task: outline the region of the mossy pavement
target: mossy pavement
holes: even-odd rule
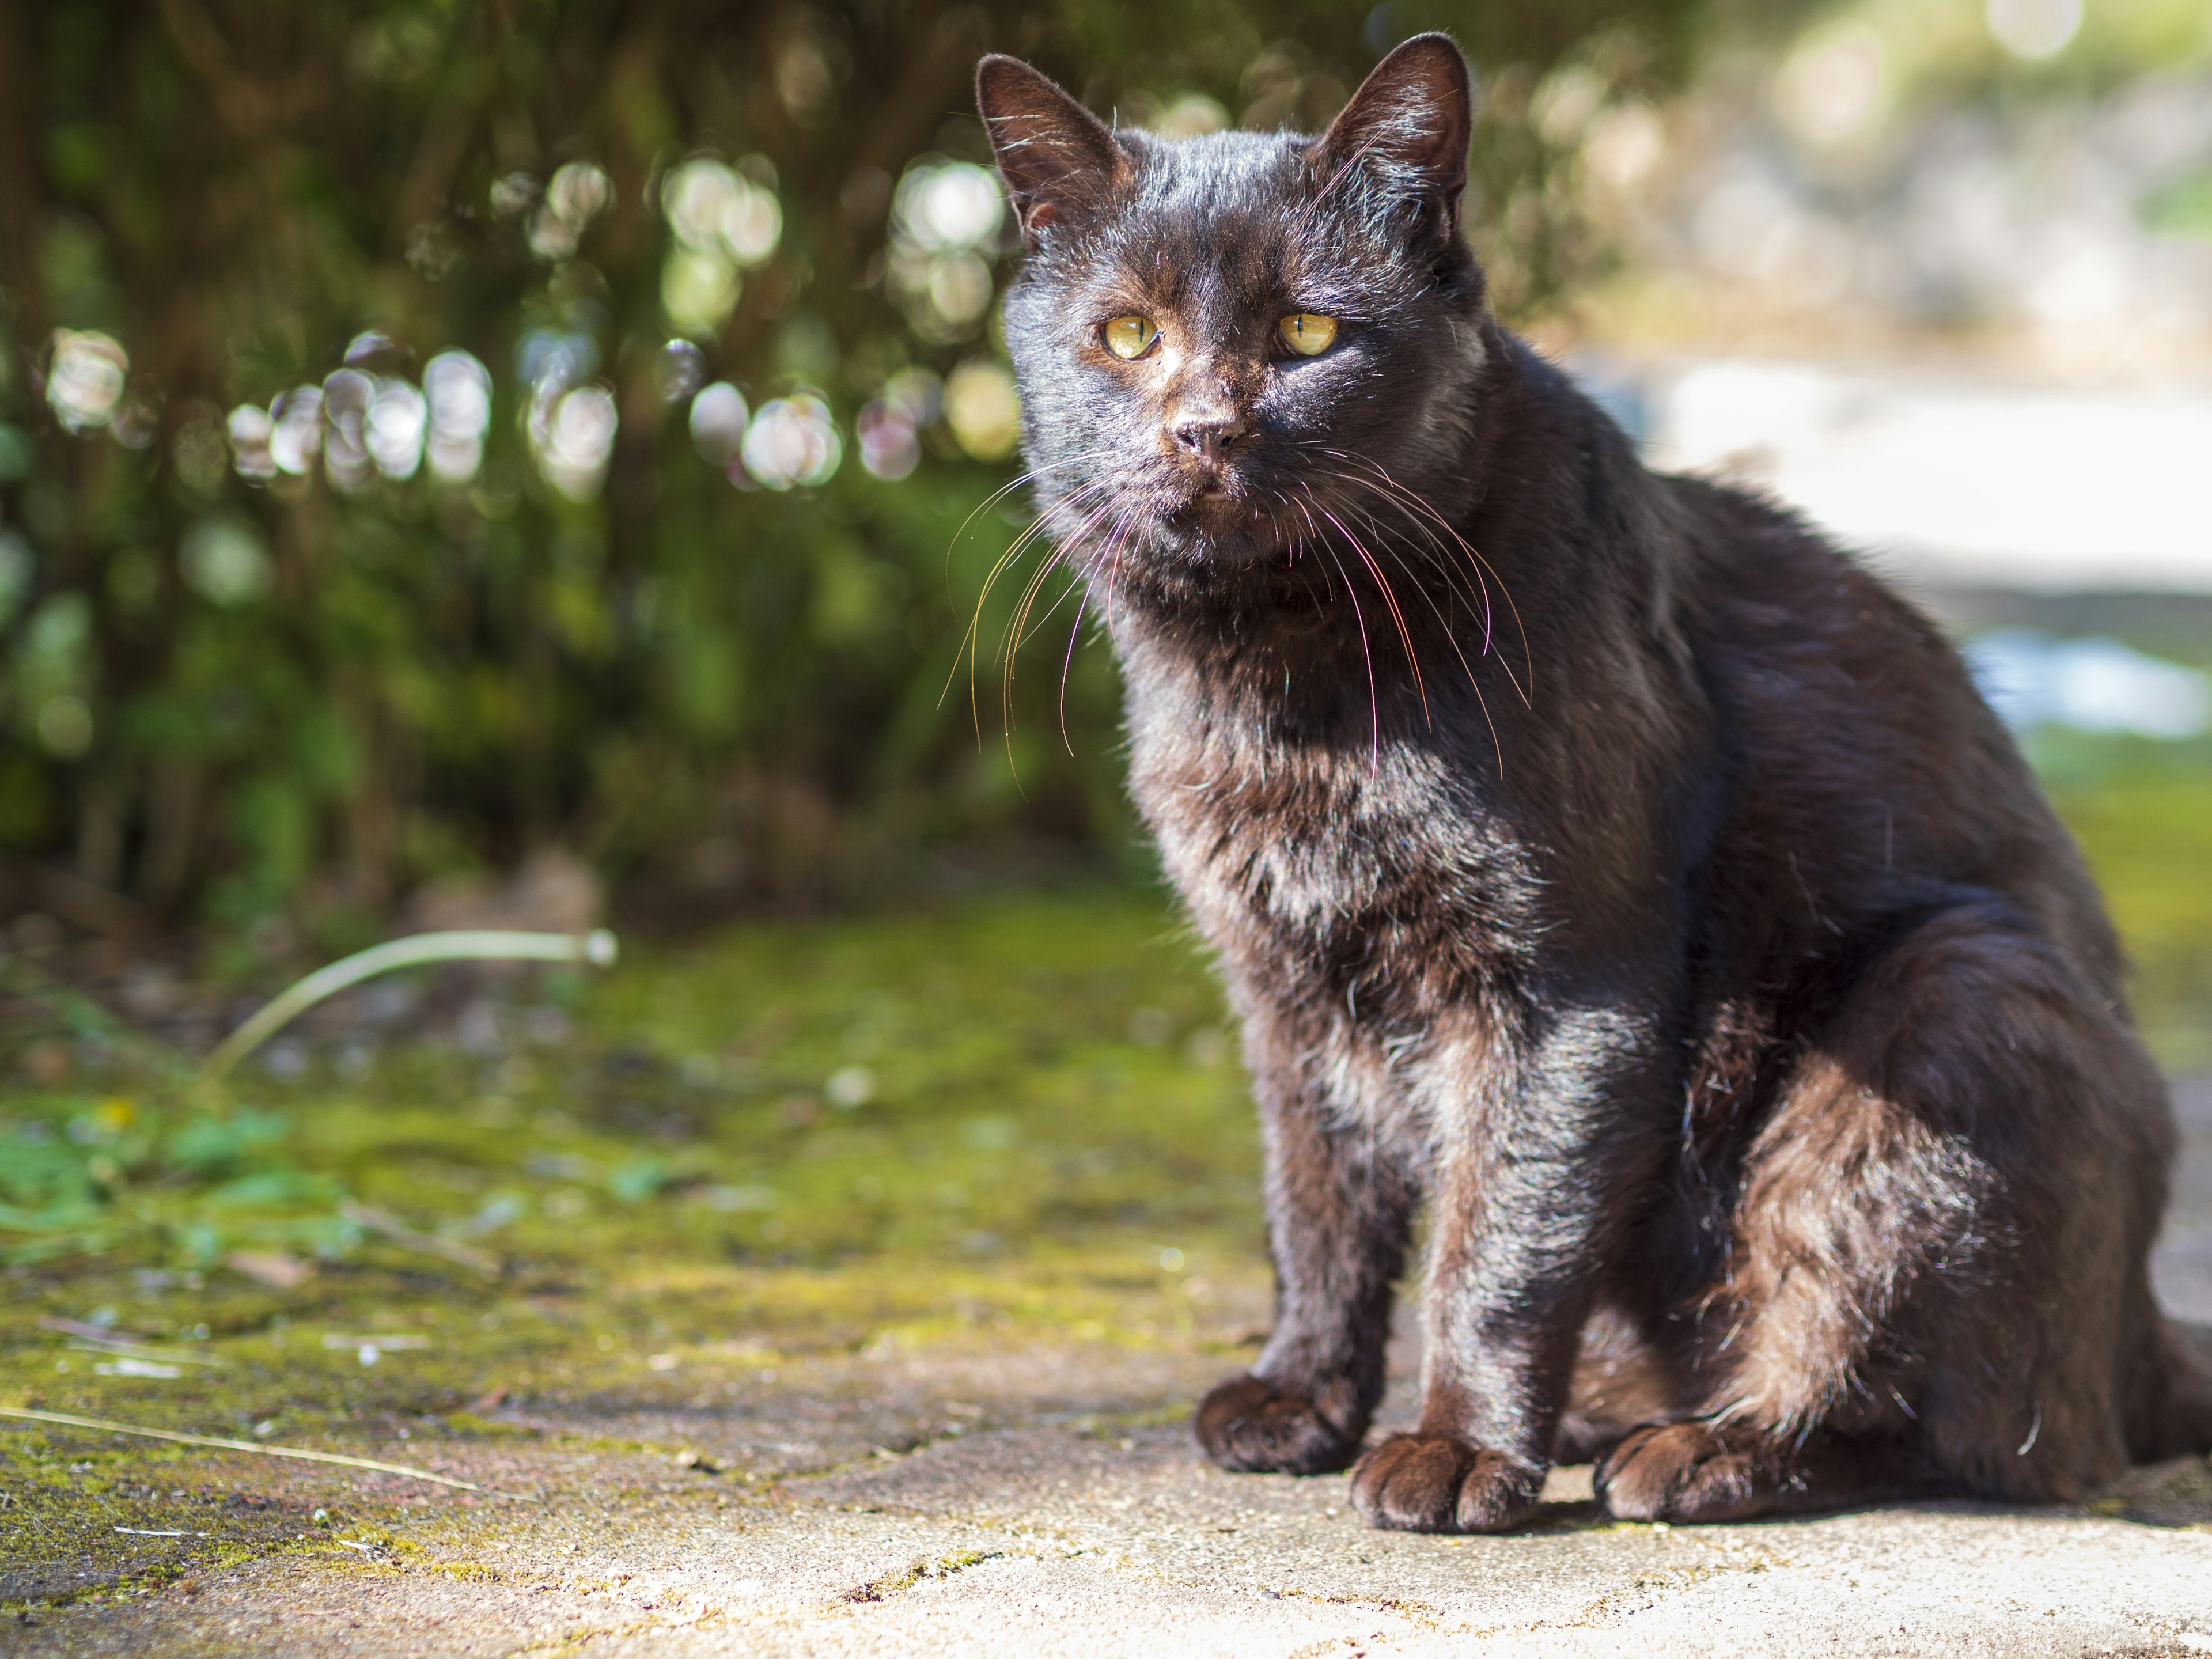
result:
[[[2144,1470],[2086,1510],[2022,1512],[1944,1504],[1767,1525],[1686,1530],[1613,1525],[1588,1501],[1587,1471],[1560,1470],[1539,1524],[1508,1540],[1375,1534],[1351,1519],[1342,1480],[1223,1476],[1196,1460],[1182,1423],[1194,1395],[1250,1354],[1268,1316],[1249,1106],[1212,985],[1157,899],[1105,892],[984,902],[896,919],[743,926],[696,945],[638,951],[597,983],[528,975],[446,985],[450,1018],[372,1053],[337,1018],[243,1081],[216,1121],[262,1113],[261,1140],[194,1176],[161,1152],[203,1109],[136,1083],[113,1045],[79,1043],[72,1073],[9,1101],[20,1145],[107,1158],[120,1171],[96,1189],[105,1249],[20,1249],[0,1315],[0,1404],[404,1463],[479,1490],[20,1419],[0,1419],[0,1651],[319,1653],[1170,1653],[2212,1651],[2212,1479],[2197,1460]],[[2212,1285],[2212,1092],[2184,1091],[2199,1135],[2162,1281],[2186,1298]]]

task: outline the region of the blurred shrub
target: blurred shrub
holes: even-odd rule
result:
[[[1177,131],[1322,124],[1380,51],[1417,27],[1454,27],[1486,74],[1474,190],[1504,303],[1540,306],[1604,259],[1578,204],[1574,157],[1604,111],[1677,74],[1696,9],[1685,0],[1427,5],[884,4],[290,0],[10,0],[0,4],[0,854],[28,855],[229,932],[281,915],[338,945],[424,877],[556,842],[671,891],[759,896],[828,891],[937,843],[1121,842],[1110,664],[1079,653],[1065,692],[1070,758],[1053,714],[1059,642],[1039,653],[1013,741],[1000,744],[987,616],[977,719],[941,696],[984,573],[1024,517],[1000,504],[1015,412],[990,322],[1012,243],[967,86],[978,52],[1021,52],[1124,119]]]

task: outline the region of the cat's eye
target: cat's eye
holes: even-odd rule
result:
[[[1334,319],[1317,313],[1300,313],[1283,317],[1277,326],[1279,336],[1291,351],[1304,356],[1316,356],[1328,349],[1337,337],[1338,325]]]
[[[1149,318],[1135,313],[1113,319],[1103,326],[1103,337],[1107,349],[1118,357],[1127,361],[1142,357],[1158,337],[1158,329]]]

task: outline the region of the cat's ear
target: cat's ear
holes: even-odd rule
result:
[[[1130,159],[1105,125],[1054,82],[1023,61],[995,53],[981,59],[976,75],[978,107],[990,136],[1000,172],[1021,223],[1025,240],[1033,248],[1046,228],[1058,219],[1079,216],[1097,206],[1128,176]]]
[[[1328,179],[1354,167],[1368,169],[1388,188],[1433,207],[1446,229],[1455,227],[1467,176],[1474,102],[1473,88],[1465,58],[1452,39],[1437,32],[1414,36],[1396,47],[1375,67],[1316,146]]]

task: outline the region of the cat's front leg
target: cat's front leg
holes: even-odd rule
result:
[[[1387,1438],[1360,1458],[1352,1474],[1353,1504],[1371,1526],[1431,1532],[1494,1532],[1516,1526],[1536,1509],[1596,1280],[1653,1162],[1655,1112],[1664,1086],[1648,1022],[1611,1010],[1583,1010],[1555,1018],[1523,1058],[1474,1050],[1445,1070],[1438,1109],[1443,1166],[1432,1192],[1421,1420],[1416,1431]]]
[[[1195,1437],[1212,1462],[1235,1471],[1315,1474],[1341,1469],[1357,1455],[1382,1389],[1392,1285],[1402,1266],[1415,1197],[1402,1165],[1385,1154],[1367,1126],[1336,1127],[1298,1060],[1299,1045],[1280,1041],[1262,1023],[1247,1034],[1262,1123],[1267,1224],[1276,1278],[1275,1326],[1250,1372],[1221,1382],[1203,1399],[1193,1419]]]

